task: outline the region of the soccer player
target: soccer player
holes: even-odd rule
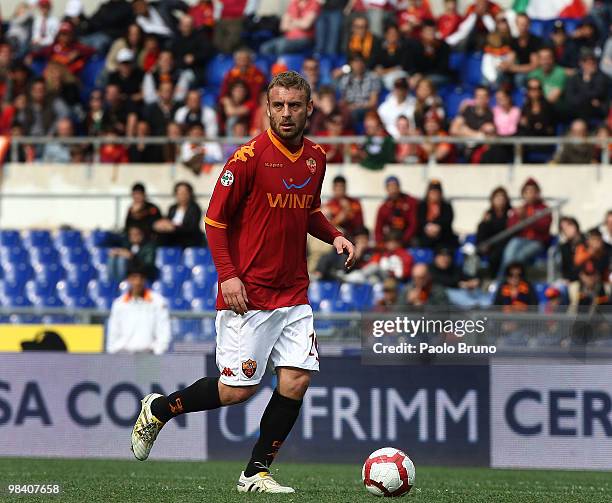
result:
[[[166,421],[181,414],[212,409],[243,402],[254,395],[270,359],[278,378],[278,384],[261,418],[259,438],[254,447],[249,461],[237,484],[238,492],[293,493],[293,488],[280,485],[270,474],[270,465],[296,421],[313,371],[319,371],[319,362],[312,310],[307,298],[308,280],[306,257],[306,242],[308,233],[334,246],[338,254],[348,253],[345,267],[353,266],[353,244],[326,220],[320,209],[320,194],[326,166],[324,149],[303,137],[304,125],[314,109],[309,84],[296,72],[283,72],[274,77],[267,89],[267,113],[270,119],[270,128],[238,149],[227,162],[216,184],[205,219],[207,236],[219,278],[216,325],[217,341],[216,359],[221,377],[204,377],[187,388],[165,396],[152,393],[143,398],[141,411],[132,433],[132,450],[137,459],[146,460],[156,438]]]

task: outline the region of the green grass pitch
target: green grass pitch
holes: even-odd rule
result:
[[[242,463],[228,462],[185,462],[86,460],[0,458],[0,502],[18,502],[58,501],[96,503],[132,502],[137,503],[226,503],[282,501],[311,503],[344,502],[373,502],[379,499],[368,494],[360,482],[360,465],[298,464],[279,461],[273,471],[281,482],[293,485],[298,492],[291,495],[237,494],[234,484],[242,467]],[[416,485],[403,501],[415,503],[461,502],[482,503],[553,503],[558,502],[595,503],[612,501],[612,476],[604,472],[494,470],[490,469],[422,467],[416,466]],[[63,487],[60,496],[8,495],[7,484],[58,483]]]

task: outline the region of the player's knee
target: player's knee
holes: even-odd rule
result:
[[[302,373],[304,374],[295,375],[282,384],[284,389],[280,390],[281,394],[290,398],[298,400],[302,398],[306,392],[310,384],[310,373]]]
[[[228,405],[237,404],[243,402],[247,400],[257,392],[258,385],[251,386],[235,387],[224,385],[220,386],[220,397],[222,405]]]

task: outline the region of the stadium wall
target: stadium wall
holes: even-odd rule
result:
[[[5,228],[56,227],[70,225],[81,229],[110,228],[122,223],[129,203],[129,189],[135,181],[144,181],[150,194],[168,194],[167,198],[153,198],[165,211],[171,202],[172,187],[178,180],[186,180],[193,184],[199,196],[199,202],[205,209],[221,167],[216,165],[210,172],[197,177],[183,167],[163,165],[79,165],[7,164],[0,196],[0,225]],[[609,189],[612,184],[612,171],[609,166],[586,165],[582,166],[562,166],[522,165],[515,167],[450,165],[428,166],[388,165],[383,171],[370,171],[358,166],[329,165],[323,192],[324,197],[330,195],[332,178],[337,174],[343,174],[348,178],[350,195],[365,197],[362,201],[367,225],[373,227],[377,209],[384,195],[384,179],[392,173],[400,178],[403,190],[422,198],[429,178],[441,179],[447,197],[481,197],[480,201],[454,201],[455,219],[454,228],[460,233],[474,232],[488,204],[486,199],[493,188],[499,185],[506,186],[512,196],[519,196],[521,184],[529,177],[535,177],[540,183],[545,197],[564,198],[569,200],[562,213],[574,215],[586,229],[599,223],[610,206]],[[71,198],[57,199],[57,194],[70,194]],[[114,196],[123,197],[118,202]],[[21,194],[29,197],[13,197]]]
[[[573,362],[534,362],[498,361],[488,366],[362,366],[359,357],[323,357],[322,372],[314,376],[296,427],[282,450],[280,460],[361,463],[369,452],[386,445],[404,449],[418,465],[474,465],[521,468],[612,469],[612,459],[609,455],[612,438],[612,363],[592,365]],[[130,458],[129,434],[139,411],[139,398],[152,391],[165,392],[187,385],[214,367],[214,357],[200,354],[148,355],[132,355],[0,354],[0,456],[22,456],[108,458]],[[191,414],[173,421],[164,430],[153,451],[153,459],[246,459],[258,432],[259,420],[275,384],[273,376],[267,375],[258,393],[248,403],[203,414]]]

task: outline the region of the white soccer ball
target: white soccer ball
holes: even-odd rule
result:
[[[403,451],[390,447],[375,450],[366,460],[362,469],[362,480],[367,490],[371,493],[377,496],[393,497],[405,495],[410,491],[415,482],[415,468],[411,459]]]

